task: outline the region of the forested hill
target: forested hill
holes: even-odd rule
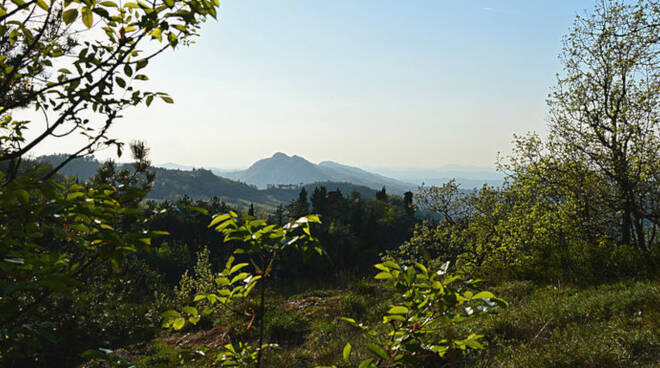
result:
[[[151,169],[156,173],[156,177],[153,188],[147,195],[147,199],[164,200],[175,200],[187,194],[193,200],[217,197],[227,203],[242,206],[247,206],[252,203],[268,207],[275,207],[281,203],[287,203],[297,198],[302,187],[257,189],[257,187],[240,182],[220,177],[205,169],[197,169],[189,171],[155,168]],[[63,167],[59,172],[63,175],[69,177],[76,177],[83,182],[92,178],[102,163],[92,158],[78,158]],[[348,183],[326,181],[307,184],[304,186],[308,193],[313,192],[315,187],[323,186],[329,191],[339,190],[346,195],[355,191],[365,198],[372,198],[376,196],[376,191],[367,187]],[[40,156],[37,160],[52,165],[57,165],[67,157],[63,155]]]
[[[309,183],[330,181],[331,182],[346,182],[364,186],[378,190],[385,186],[388,192],[399,194],[415,189],[417,185],[405,182],[366,171],[359,168],[344,165],[329,161],[325,161],[318,164],[311,163],[302,157],[295,155],[291,156],[278,152],[271,157],[262,159],[256,162],[247,169],[238,171],[220,173],[222,176],[255,185],[261,188],[265,188],[271,185]]]

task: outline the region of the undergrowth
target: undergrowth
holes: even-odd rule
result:
[[[660,367],[660,281],[626,281],[589,287],[563,286],[539,286],[527,281],[505,282],[490,289],[510,302],[510,307],[493,316],[484,316],[460,327],[480,332],[487,337],[485,350],[468,356],[462,364],[468,367]],[[376,282],[360,280],[353,283],[343,290],[308,290],[286,298],[273,295],[267,310],[266,336],[268,342],[280,344],[280,348],[266,352],[265,367],[311,367],[321,364],[340,363],[342,349],[346,341],[354,342],[353,346],[360,346],[361,333],[338,319],[343,316],[359,316],[364,322],[375,322],[387,307],[388,297]],[[215,320],[216,330],[204,339],[195,339],[195,331],[181,332],[174,338],[170,336],[158,338],[142,352],[137,352],[136,367],[174,367],[177,363],[177,352],[203,341],[218,339],[227,342],[227,325],[234,331],[244,330],[240,338],[256,339],[254,328],[244,331],[249,321],[228,317]],[[368,357],[368,352],[357,349],[354,353],[358,357]]]

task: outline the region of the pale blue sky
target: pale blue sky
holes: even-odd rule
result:
[[[560,67],[557,57],[563,37],[577,13],[593,8],[594,1],[375,1],[342,0],[316,1],[227,0],[221,3],[219,20],[206,23],[196,44],[165,55],[149,65],[150,90],[166,90],[175,98],[175,105],[157,104],[127,112],[111,133],[123,139],[143,138],[152,149],[152,161],[219,167],[242,167],[278,151],[302,156],[314,162],[329,160],[364,167],[437,167],[447,164],[493,166],[497,152],[509,152],[512,133],[543,132],[546,122],[545,99]],[[54,142],[47,151],[62,151]]]

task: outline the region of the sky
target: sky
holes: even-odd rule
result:
[[[595,1],[513,1],[499,0],[439,1],[339,0],[328,1],[222,0],[218,20],[204,24],[196,44],[163,54],[148,65],[148,90],[169,91],[176,104],[158,103],[126,111],[111,130],[111,135],[125,141],[139,139],[148,143],[153,163],[171,162],[202,167],[241,168],[279,151],[299,155],[313,162],[328,160],[361,167],[433,168],[445,165],[494,166],[498,152],[509,153],[513,133],[544,132],[547,121],[546,98],[561,68],[557,59],[563,35],[567,34],[575,15],[591,9]],[[40,146],[36,154],[73,151],[73,142],[59,139]],[[102,158],[112,155],[111,149],[98,155]]]

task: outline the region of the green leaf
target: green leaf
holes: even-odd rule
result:
[[[447,346],[441,345],[432,345],[431,348],[432,351],[437,354],[441,357],[443,357],[448,350],[449,349]]]
[[[37,6],[38,6],[42,9],[46,11],[50,10],[49,9],[49,7],[44,0],[37,0]]]
[[[495,297],[493,293],[486,291],[482,291],[473,296],[472,295],[472,299],[480,299],[493,298]]]
[[[394,278],[392,274],[388,272],[379,272],[374,278],[378,280],[390,279]]]
[[[354,326],[358,326],[357,322],[354,319],[346,317],[340,317],[340,320],[344,321]]]
[[[77,19],[78,15],[78,10],[76,9],[68,9],[62,13],[62,18],[65,24],[67,24],[67,25],[72,23]]]
[[[359,364],[358,368],[368,368],[373,366],[372,362],[373,362],[374,359],[373,358],[369,358],[369,359],[364,360]]]
[[[238,281],[244,280],[252,275],[246,272],[242,272],[233,277],[231,281],[230,280],[230,284],[233,284],[237,282]]]
[[[221,222],[230,218],[231,218],[231,215],[227,214],[222,214],[224,215],[219,215],[214,218],[208,226],[209,228],[212,227],[220,222]]]
[[[117,83],[121,88],[125,88],[126,84],[126,83],[122,78],[118,77],[115,78],[115,79]]]
[[[81,192],[76,192],[72,193],[67,196],[67,200],[71,200],[82,197],[84,194]]]
[[[394,306],[386,313],[391,314],[406,314],[410,311],[409,310],[407,307],[401,306]]]
[[[218,287],[222,287],[230,284],[230,280],[226,277],[218,277],[220,278],[216,278],[215,281],[218,286]]]
[[[343,356],[343,360],[348,364],[350,364],[350,356],[352,348],[350,344],[351,343],[346,343],[345,348],[344,346],[342,354]]]
[[[157,39],[160,41],[162,41],[162,32],[160,28],[155,28],[149,33],[151,34],[153,38]]]
[[[192,315],[197,315],[198,313],[197,309],[193,307],[189,306],[185,306],[187,307],[183,307],[182,310],[183,312]]]
[[[181,316],[180,313],[174,310],[169,310],[167,311],[162,313],[161,315],[165,320],[169,320],[178,318]]]
[[[230,269],[229,274],[232,274],[245,267],[249,265],[248,263],[240,263],[235,265]]]
[[[428,270],[423,264],[416,262],[415,262],[415,265],[425,274],[429,273],[428,272]]]
[[[389,360],[389,356],[386,351],[385,349],[384,349],[380,346],[376,344],[370,343],[371,344],[367,344],[367,348],[375,355],[380,358],[384,360]]]
[[[141,59],[143,60],[139,60],[136,64],[136,70],[139,70],[147,66],[148,63],[148,59]]]
[[[172,325],[175,330],[179,330],[183,328],[185,324],[185,319],[182,317],[178,317],[180,318],[175,319]]]
[[[388,323],[391,321],[398,321],[402,322],[406,321],[406,318],[400,315],[389,315],[383,317],[383,323]]]
[[[389,272],[390,270],[390,269],[382,264],[377,264],[375,265],[374,266],[374,267],[380,270],[385,272]]]
[[[401,270],[400,266],[394,262],[392,261],[387,261],[383,263],[381,263],[385,266],[391,269],[394,269]]]
[[[86,7],[82,9],[82,18],[83,24],[88,27],[86,28],[91,28],[93,24],[93,13],[91,9],[87,7]]]
[[[484,349],[483,345],[479,343],[478,339],[479,339],[484,336],[482,335],[471,334],[468,338],[462,342],[467,346],[473,349]]]
[[[174,100],[171,97],[167,96],[161,96],[161,98],[164,102],[172,104],[173,102],[174,104]]]

